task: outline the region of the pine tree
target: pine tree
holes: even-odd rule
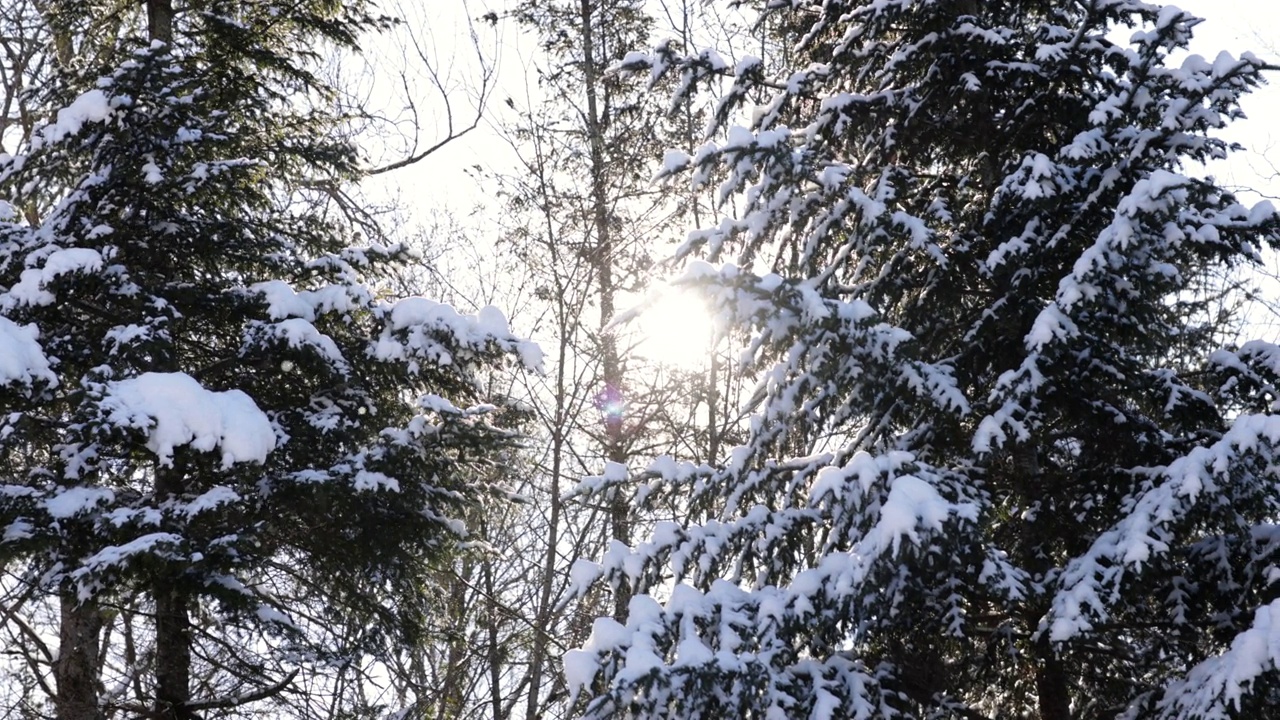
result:
[[[413,253],[396,243],[355,246],[348,230],[298,200],[310,185],[355,179],[359,156],[335,131],[325,88],[310,69],[325,46],[354,48],[361,34],[386,25],[362,3],[202,0],[175,9],[165,0],[151,0],[136,32],[122,40],[107,67],[65,73],[58,91],[69,101],[20,154],[4,158],[0,179],[13,208],[52,201],[36,226],[9,221],[0,240],[0,554],[8,571],[61,605],[61,647],[52,666],[58,717],[93,718],[117,710],[168,718],[193,718],[287,695],[294,677],[359,664],[424,630],[422,595],[432,561],[448,556],[468,532],[460,519],[495,491],[488,470],[512,450],[511,435],[494,424],[496,408],[480,397],[479,373],[511,356],[535,366],[538,351],[514,338],[495,309],[469,317],[424,298],[384,299],[371,283]],[[133,631],[129,618],[150,648],[99,646]],[[70,14],[95,8],[70,1],[55,9]]]
[[[629,70],[677,76],[684,88],[730,74],[711,142],[693,156],[669,155],[671,175],[718,185],[730,217],[691,236],[681,255],[693,259],[683,282],[702,287],[723,316],[752,331],[746,360],[762,373],[751,438],[714,471],[668,463],[650,468],[648,500],[671,495],[706,513],[706,522],[659,527],[651,541],[606,558],[593,575],[637,592],[624,623],[602,617],[585,647],[565,658],[570,684],[585,692],[587,717],[779,718],[1259,718],[1279,700],[1277,509],[1276,345],[1258,341],[1218,350],[1225,329],[1211,311],[1222,295],[1215,279],[1254,261],[1280,238],[1276,212],[1266,203],[1250,208],[1191,167],[1232,149],[1213,133],[1239,115],[1238,99],[1259,83],[1266,64],[1251,55],[1172,60],[1198,21],[1180,10],[1126,0],[983,2],[964,0],[779,2],[765,3],[770,26],[795,40],[794,66],[774,77],[753,57],[729,67],[714,53],[677,54],[668,46],[624,63]]]

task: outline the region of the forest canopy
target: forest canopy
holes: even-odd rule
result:
[[[522,0],[471,8],[459,32],[444,31],[444,9],[325,0],[3,0],[0,12],[0,546],[4,657],[0,667],[0,718],[560,718],[1174,719],[1261,718],[1280,702],[1279,350],[1268,327],[1280,215],[1258,192],[1218,181],[1209,165],[1257,151],[1227,139],[1275,65],[1260,51],[1189,52],[1203,21],[1182,9],[1129,0],[758,0]],[[468,214],[434,207],[413,180],[477,136],[502,151],[467,158],[481,198]],[[509,36],[521,50],[520,87],[503,82],[496,54]]]

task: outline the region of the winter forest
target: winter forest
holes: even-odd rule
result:
[[[306,0],[0,0],[0,720],[509,720],[1198,720],[1280,718],[1280,215],[1259,188],[1216,177],[1214,162],[1268,155],[1229,136],[1280,61],[1276,45],[1190,49],[1208,23],[1174,6],[1136,0]],[[464,166],[470,205],[436,204],[430,182],[476,136]]]

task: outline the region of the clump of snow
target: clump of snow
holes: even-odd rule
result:
[[[659,176],[673,175],[687,168],[692,163],[692,156],[688,153],[681,150],[667,150],[664,156],[663,163],[663,168]]]
[[[630,599],[628,605],[628,626],[636,626],[648,623],[662,623],[663,608],[653,597],[647,594],[637,594]]]
[[[625,483],[630,479],[627,465],[611,461],[606,461],[602,474],[585,476],[581,480],[577,485],[561,497],[565,499],[599,493],[611,487]]]
[[[511,334],[506,318],[498,308],[488,305],[473,316],[463,315],[450,305],[415,296],[398,300],[386,308],[388,323],[383,335],[374,345],[373,355],[383,361],[423,358],[440,365],[451,365],[455,361],[453,355],[437,335],[450,336],[461,350],[478,351],[492,344],[516,353],[526,369],[541,371],[544,354],[535,343],[518,339]],[[392,333],[405,332],[404,340],[397,339]]]
[[[34,526],[30,521],[20,518],[11,522],[0,536],[0,543],[7,543],[30,538],[34,536]]]
[[[148,161],[142,168],[144,175],[144,181],[149,184],[157,184],[163,181],[164,176],[160,168],[154,162]]]
[[[340,285],[331,285],[312,290],[297,291],[287,283],[279,280],[256,283],[248,288],[251,292],[261,295],[268,305],[268,314],[273,319],[299,318],[308,321],[314,321],[319,314],[332,312],[345,313],[350,312],[365,300],[361,289]]]
[[[594,621],[591,634],[581,649],[569,650],[563,656],[565,679],[570,692],[575,696],[594,679],[600,668],[598,655],[628,646],[632,640],[632,631],[611,618],[601,617]]]
[[[881,510],[880,517],[874,532],[880,535],[879,546],[891,545],[894,552],[898,551],[903,536],[909,537],[914,543],[919,541],[917,526],[930,530],[940,530],[944,521],[953,513],[972,519],[976,517],[976,508],[955,505],[943,499],[937,491],[927,482],[912,475],[905,475],[894,479],[887,498]]]
[[[397,480],[382,473],[364,470],[359,470],[353,478],[353,487],[357,490],[373,490],[386,489],[393,492],[397,492],[401,489]]]
[[[97,589],[89,577],[94,573],[102,572],[124,564],[136,555],[151,555],[172,558],[183,544],[183,538],[179,535],[167,532],[154,532],[136,538],[120,545],[107,546],[85,559],[81,568],[77,569],[73,574],[80,582],[77,595],[80,600],[87,600],[94,596]]]
[[[582,649],[593,651],[608,651],[623,647],[630,642],[632,632],[620,623],[608,617],[600,617],[593,622],[592,631]]]
[[[1071,318],[1056,304],[1050,304],[1040,312],[1025,339],[1027,349],[1033,352],[1037,352],[1042,350],[1053,341],[1071,338],[1079,335],[1079,329]]]
[[[57,298],[45,288],[60,276],[72,273],[95,272],[103,268],[103,255],[96,250],[87,248],[56,249],[48,255],[42,267],[25,269],[22,273],[19,282],[12,287],[3,299],[3,304],[8,306],[21,305],[43,306],[52,304]]]
[[[698,636],[688,636],[681,640],[677,647],[674,667],[703,665],[712,661],[714,657],[713,653]]]
[[[39,333],[36,325],[19,325],[4,317],[0,317],[0,385],[17,383],[29,386],[36,380],[42,380],[55,387],[58,382],[38,341]]]
[[[453,415],[462,414],[464,411],[447,399],[433,393],[428,393],[419,397],[418,401],[419,407],[424,410],[437,413],[443,415]]]
[[[109,383],[107,392],[100,404],[109,421],[124,427],[145,429],[148,433],[147,447],[159,457],[161,465],[171,465],[174,447],[189,445],[200,451],[222,450],[222,468],[241,462],[262,463],[275,447],[275,434],[269,420],[248,395],[238,390],[215,392],[205,389],[192,377],[183,373],[146,373],[135,378]]]
[[[51,517],[58,519],[65,519],[93,509],[100,504],[109,504],[113,501],[115,496],[113,491],[107,488],[89,487],[72,487],[66,488],[44,501],[45,509]]]
[[[264,604],[259,606],[256,611],[257,617],[264,622],[279,625],[290,628],[296,629],[297,625],[291,616],[273,607]]]
[[[480,309],[476,315],[476,325],[482,332],[495,337],[499,337],[510,334],[510,328],[504,314],[495,306],[489,305]]]
[[[704,605],[705,597],[704,593],[695,587],[684,582],[680,582],[673,587],[666,605],[667,612],[673,615],[686,615],[691,616],[705,613]]]
[[[592,682],[599,670],[599,663],[595,654],[579,649],[572,649],[565,652],[562,657],[563,671],[566,684],[571,694],[571,705],[580,692]]]
[[[416,296],[401,299],[393,304],[390,311],[390,327],[394,330],[401,330],[420,325],[440,325],[455,330],[459,335],[467,336],[471,334],[472,326],[452,306]]]
[[[231,504],[240,500],[241,496],[231,488],[219,485],[212,488],[194,499],[186,505],[185,512],[188,517],[192,517],[203,512],[214,509],[222,505]]]
[[[308,320],[301,318],[289,318],[273,324],[260,326],[267,332],[276,338],[284,341],[292,348],[312,347],[316,349],[324,359],[340,372],[347,372],[348,364],[341,351],[331,337],[321,332]]]
[[[32,150],[38,149],[45,143],[56,143],[69,136],[79,132],[86,123],[102,122],[110,117],[112,109],[110,98],[100,89],[93,89],[82,94],[66,107],[58,111],[53,122],[41,128],[31,141]]]
[[[570,578],[568,593],[573,597],[580,597],[585,595],[592,584],[598,580],[603,573],[600,564],[578,557],[570,568]]]

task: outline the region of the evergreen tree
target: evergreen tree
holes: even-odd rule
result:
[[[678,54],[669,46],[626,60],[627,69],[677,77],[685,88],[728,74],[734,79],[717,108],[714,140],[693,155],[669,154],[669,173],[718,187],[730,217],[691,236],[681,255],[694,259],[683,281],[703,288],[724,317],[752,330],[746,361],[762,372],[751,438],[715,471],[667,462],[648,469],[648,498],[681,497],[708,520],[660,527],[650,542],[610,555],[590,575],[637,592],[624,623],[602,617],[585,647],[565,658],[570,684],[585,692],[587,717],[780,718],[1260,718],[1280,700],[1277,483],[1276,345],[1257,341],[1219,351],[1222,327],[1209,311],[1220,295],[1210,279],[1257,260],[1260,245],[1275,246],[1280,228],[1270,204],[1246,207],[1211,179],[1187,174],[1195,162],[1224,157],[1231,148],[1213,133],[1239,114],[1238,99],[1261,81],[1266,65],[1255,56],[1169,59],[1187,44],[1197,20],[1177,9],[1127,0],[979,2],[968,0],[766,2],[769,26],[795,39],[794,66],[775,76],[753,57],[729,67],[713,52]]]
[[[448,556],[467,532],[460,518],[493,491],[488,470],[512,444],[480,396],[479,373],[510,355],[536,366],[537,350],[512,337],[501,314],[490,307],[471,317],[424,298],[383,299],[369,283],[413,254],[397,243],[353,246],[350,232],[296,202],[300,187],[351,180],[358,173],[355,149],[336,137],[324,87],[310,69],[326,45],[353,48],[361,34],[386,24],[362,3],[202,0],[175,9],[167,0],[151,0],[136,32],[122,39],[106,66],[64,73],[58,91],[68,102],[19,155],[4,158],[0,179],[13,208],[49,199],[53,207],[33,226],[11,220],[0,231],[0,550],[6,570],[61,604],[61,648],[54,656],[52,694],[59,718],[91,718],[118,711],[164,718],[194,718],[271,698],[288,700],[299,672],[356,666],[422,631],[430,561]],[[138,619],[149,648],[102,646],[133,631],[122,618]],[[53,10],[68,17],[93,5],[67,1]]]

